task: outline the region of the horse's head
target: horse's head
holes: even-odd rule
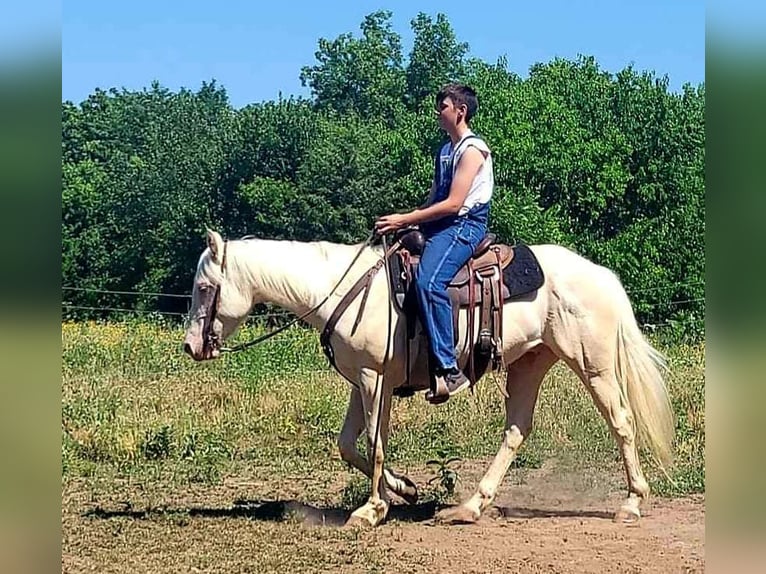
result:
[[[215,358],[219,355],[222,342],[234,332],[245,319],[253,304],[252,298],[239,287],[236,278],[236,266],[229,260],[227,250],[228,245],[216,231],[207,230],[207,249],[201,254],[194,280],[189,322],[184,341],[184,351],[197,361]]]

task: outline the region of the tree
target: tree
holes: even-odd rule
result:
[[[445,15],[441,13],[437,14],[436,23],[428,16],[421,12],[411,22],[411,27],[414,33],[414,42],[406,70],[407,94],[411,109],[418,110],[425,101],[430,110],[433,106],[433,97],[445,83],[464,79],[466,73],[465,58],[469,48],[468,44],[458,42],[455,34]]]
[[[171,92],[157,83],[142,91],[97,91],[81,104],[62,103],[62,277],[64,285],[109,290],[187,293],[207,225],[218,228],[230,237],[248,234],[284,239],[356,242],[366,237],[375,218],[385,212],[412,209],[424,200],[433,174],[433,155],[444,136],[437,127],[430,99],[447,80],[463,80],[477,88],[481,108],[472,125],[493,150],[496,186],[490,217],[491,228],[507,241],[565,244],[615,271],[626,286],[642,321],[699,320],[704,316],[705,146],[705,87],[685,86],[681,93],[669,92],[667,80],[629,67],[613,75],[601,69],[593,57],[534,64],[525,80],[509,70],[505,57],[492,64],[467,56],[468,45],[459,42],[445,17],[420,14],[410,22],[416,37],[406,67],[402,61],[400,39],[392,30],[388,11],[366,16],[359,39],[347,33],[334,41],[320,40],[316,66],[303,68],[302,80],[311,86],[313,97],[262,102],[237,110],[231,108],[225,90],[211,81],[196,91]],[[84,305],[185,311],[183,300],[147,297],[127,300],[116,294],[75,291],[66,293],[68,302]]]
[[[319,39],[319,50],[314,54],[319,64],[303,67],[300,76],[302,85],[309,86],[319,108],[333,110],[341,114],[353,112],[363,117],[392,118],[402,105],[404,90],[404,77],[400,36],[392,30],[390,19],[392,14],[387,11],[379,11],[367,16],[361,26],[362,38],[355,38],[350,34],[344,34],[331,41]]]

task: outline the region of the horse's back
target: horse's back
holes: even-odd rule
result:
[[[546,282],[544,288],[555,300],[560,301],[573,309],[578,308],[584,311],[585,307],[592,309],[602,306],[622,312],[625,304],[629,304],[627,296],[620,280],[612,270],[594,262],[564,246],[552,244],[531,245],[530,247],[538,260],[545,276]]]
[[[572,278],[583,279],[587,282],[594,281],[619,281],[615,273],[611,270],[590,260],[571,249],[561,245],[553,244],[530,245],[530,248],[538,259],[546,277]]]

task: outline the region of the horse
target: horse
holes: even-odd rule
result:
[[[627,477],[628,492],[613,516],[616,522],[633,523],[641,519],[641,504],[651,492],[639,460],[638,445],[646,446],[663,471],[671,465],[674,418],[663,376],[667,368],[663,355],[646,340],[637,324],[629,298],[616,275],[565,247],[551,244],[530,246],[544,273],[545,281],[538,290],[505,304],[503,311],[502,364],[506,373],[504,391],[506,421],[497,453],[472,496],[458,505],[441,510],[435,518],[443,523],[474,523],[492,503],[500,484],[525,439],[532,431],[533,413],[543,379],[553,365],[562,360],[583,382],[617,443]],[[207,246],[200,256],[194,279],[189,320],[183,344],[185,352],[198,361],[219,357],[222,343],[238,329],[256,304],[270,302],[294,313],[320,331],[347,290],[385,255],[381,246],[271,240],[250,237],[226,242],[218,232],[207,230]],[[348,523],[377,526],[386,518],[391,502],[389,490],[410,503],[417,501],[417,486],[408,478],[384,466],[393,391],[407,380],[417,391],[429,388],[428,343],[422,335],[406,344],[406,321],[393,304],[385,272],[373,276],[361,321],[354,325],[360,304],[358,296],[337,324],[330,338],[336,369],[352,384],[346,416],[337,441],[342,459],[372,479],[370,499],[351,514]],[[362,456],[356,445],[361,432],[366,432],[369,457]],[[465,339],[468,321],[464,310],[457,321],[461,340]],[[464,348],[458,360],[464,365],[467,352]]]

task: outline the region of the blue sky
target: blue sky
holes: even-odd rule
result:
[[[203,82],[214,79],[225,88],[234,107],[290,95],[309,95],[298,79],[302,65],[314,65],[319,38],[333,39],[344,33],[358,34],[364,16],[379,9],[391,10],[393,27],[402,37],[405,57],[412,45],[410,22],[420,11],[433,16],[444,12],[460,40],[469,44],[470,55],[492,62],[506,55],[510,69],[523,76],[535,62],[546,62],[557,56],[573,59],[581,54],[594,56],[603,69],[615,72],[631,64],[638,70],[650,70],[669,77],[671,89],[677,90],[685,83],[699,84],[705,80],[705,2],[684,0],[568,0],[537,1],[495,0],[476,2],[453,0],[366,0],[322,2],[298,0],[282,1],[183,1],[135,0],[128,2],[81,0],[65,4],[61,13],[62,53],[62,99],[79,103],[96,89],[114,87],[140,91],[155,80],[172,91],[184,87],[197,90]]]

